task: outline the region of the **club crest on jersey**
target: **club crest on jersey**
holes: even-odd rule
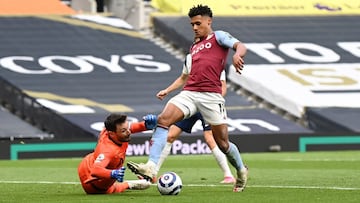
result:
[[[105,159],[105,155],[103,154],[99,154],[96,159],[95,162],[96,163],[98,163]]]

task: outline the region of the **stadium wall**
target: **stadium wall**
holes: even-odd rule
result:
[[[263,134],[251,135],[230,135],[230,140],[237,145],[242,153],[259,152],[277,152],[284,151],[288,152],[292,151],[297,152],[334,150],[355,150],[360,148],[360,134],[351,134],[347,135],[341,134],[272,134],[274,135]],[[8,159],[13,160],[22,159],[47,158],[82,157],[93,151],[96,144],[96,139],[83,139],[51,140],[47,141],[30,139],[28,140],[21,139],[13,141],[0,140],[0,159]],[[210,150],[203,139],[203,135],[196,135],[188,136],[184,135],[174,142],[171,152],[174,155],[192,155],[211,154]],[[149,136],[133,136],[127,152],[127,156],[141,156],[148,155],[150,146],[149,140]]]

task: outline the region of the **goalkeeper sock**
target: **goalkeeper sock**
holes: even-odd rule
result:
[[[229,148],[227,152],[225,154],[227,158],[231,164],[231,165],[235,167],[237,171],[239,171],[243,168],[245,167],[241,158],[240,153],[236,145],[230,142],[229,143]]]
[[[151,144],[149,157],[149,161],[151,161],[156,164],[159,162],[160,156],[167,141],[168,129],[166,128],[161,127],[157,126],[152,136],[151,140]]]

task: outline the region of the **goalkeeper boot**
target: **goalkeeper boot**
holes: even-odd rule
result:
[[[233,191],[236,192],[242,192],[245,188],[247,183],[248,175],[248,169],[245,165],[245,167],[241,169],[241,170],[237,172],[238,177],[237,177],[235,185]]]
[[[148,181],[150,181],[153,183],[157,182],[156,181],[156,176],[155,167],[150,165],[151,164],[146,164],[142,163],[138,164],[134,162],[130,161],[127,164],[128,168],[135,174],[139,177],[139,176],[143,178]]]
[[[143,179],[144,180],[135,180],[125,181],[128,183],[129,187],[129,189],[136,190],[144,190],[149,188],[151,184],[150,182]]]

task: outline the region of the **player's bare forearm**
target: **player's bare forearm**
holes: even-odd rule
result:
[[[167,95],[173,91],[182,87],[185,83],[187,79],[187,75],[182,74],[182,75],[177,78],[174,82],[165,89],[162,90],[157,93],[156,95],[158,99],[163,100]]]
[[[233,47],[234,51],[235,49],[235,54],[241,56],[242,58],[245,57],[247,50],[246,46],[241,42],[236,42]]]
[[[227,89],[226,80],[221,80],[222,88],[222,96],[225,97],[227,93]]]
[[[247,50],[244,44],[240,42],[236,42],[238,43],[235,43],[233,49],[234,47],[235,53],[233,56],[233,64],[235,68],[237,73],[241,74],[242,69],[243,71],[244,63],[244,59],[243,59],[245,55]]]

